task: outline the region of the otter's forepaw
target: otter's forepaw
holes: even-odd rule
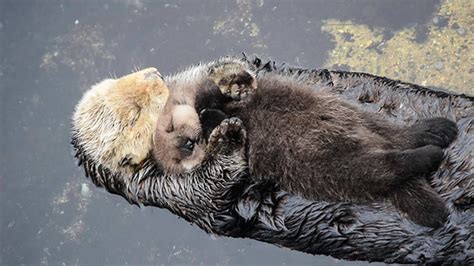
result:
[[[246,131],[243,127],[242,121],[238,118],[233,117],[229,119],[224,119],[219,126],[218,126],[211,132],[208,143],[208,151],[215,154],[225,154],[229,155],[235,152],[243,151],[244,149],[246,138],[247,136]]]
[[[244,65],[239,63],[225,63],[227,64],[218,65],[210,69],[209,74],[210,78],[217,84],[223,94],[237,101],[244,99],[250,94],[256,90],[257,86],[256,78],[254,73],[248,68]]]
[[[414,140],[415,146],[419,147],[427,145],[435,145],[440,147],[445,148],[457,137],[458,129],[456,123],[452,121],[445,118],[437,117],[439,118],[432,118],[423,120],[416,124],[410,127],[410,132]]]

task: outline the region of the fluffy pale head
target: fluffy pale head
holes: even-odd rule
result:
[[[179,104],[175,105],[170,103],[160,115],[154,137],[154,145],[153,154],[156,160],[162,167],[165,172],[175,174],[179,174],[193,170],[196,166],[200,165],[204,159],[206,154],[205,145],[202,136],[202,132],[198,114],[194,108],[189,105],[183,104]]]
[[[79,141],[88,157],[103,166],[116,173],[120,173],[126,176],[132,174],[146,158],[152,149],[152,141],[157,119],[169,95],[168,89],[156,68],[148,68],[117,79],[106,79],[93,86],[90,90],[85,93],[76,107],[73,117],[73,137]]]

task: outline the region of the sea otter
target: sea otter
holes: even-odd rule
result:
[[[166,170],[176,173],[193,170],[205,157],[207,133],[224,118],[233,126],[239,128],[240,140],[247,134],[246,152],[250,172],[254,177],[274,180],[286,190],[312,200],[370,202],[390,198],[395,205],[417,223],[434,228],[443,224],[448,212],[442,200],[424,179],[424,175],[436,169],[443,158],[443,150],[456,138],[457,128],[454,122],[443,118],[426,119],[406,127],[389,124],[376,116],[362,112],[333,95],[313,90],[290,78],[274,75],[266,75],[255,78],[255,74],[239,61],[228,61],[209,69],[208,73],[187,89],[171,88],[172,93],[159,120],[154,138],[156,148],[154,154],[157,161]],[[190,101],[176,101],[177,97],[185,98]],[[205,126],[198,127],[198,122]]]
[[[448,203],[452,214],[442,228],[435,230],[408,222],[394,211],[390,203],[358,204],[304,200],[275,187],[262,186],[262,181],[251,179],[242,188],[244,192],[229,195],[229,179],[214,170],[224,169],[232,163],[236,169],[240,167],[231,162],[219,162],[215,167],[199,176],[190,173],[182,178],[163,174],[154,163],[152,157],[148,157],[131,176],[127,176],[120,165],[114,173],[107,170],[116,166],[97,163],[84,148],[94,149],[93,145],[76,138],[84,132],[76,125],[71,133],[75,154],[86,174],[96,184],[134,203],[149,205],[168,210],[211,234],[253,239],[311,254],[323,254],[346,260],[362,260],[398,263],[449,263],[472,264],[473,254],[470,247],[473,218],[469,210],[472,191],[472,151],[473,97],[439,92],[415,85],[367,74],[319,69],[308,70],[264,62],[257,59],[248,62],[261,72],[270,72],[289,75],[305,84],[326,84],[331,92],[353,101],[356,105],[376,113],[378,109],[385,119],[411,124],[416,119],[421,120],[433,113],[456,120],[460,132],[455,142],[445,152],[446,156],[439,170],[430,176],[430,182]],[[92,124],[96,118],[112,120],[116,118],[94,112],[101,109],[91,108],[88,115]],[[418,189],[414,185],[412,194],[416,195]],[[96,131],[97,134],[107,134],[111,132]],[[189,75],[174,75],[184,78]],[[203,66],[192,66],[191,70]],[[367,99],[374,102],[364,104]],[[150,136],[142,136],[146,141]],[[467,205],[458,205],[462,201]],[[221,212],[229,215],[220,216]],[[232,178],[231,183],[238,181]],[[149,121],[152,125],[157,121]],[[82,105],[89,103],[81,101]]]

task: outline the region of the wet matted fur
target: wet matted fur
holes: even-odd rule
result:
[[[410,222],[404,218],[388,203],[361,205],[342,203],[312,202],[289,194],[270,183],[252,181],[239,168],[239,162],[231,162],[224,156],[208,166],[206,176],[189,175],[184,178],[163,175],[150,156],[132,176],[121,176],[92,160],[76,137],[79,132],[73,132],[73,144],[87,175],[99,186],[105,187],[108,191],[121,195],[132,203],[155,206],[167,209],[193,223],[210,233],[234,237],[246,237],[313,254],[323,254],[350,260],[382,261],[389,263],[446,263],[474,264],[474,246],[472,234],[474,223],[473,205],[474,191],[474,131],[474,98],[462,95],[455,95],[401,82],[362,73],[321,70],[308,70],[275,66],[273,62],[263,63],[257,59],[251,62],[258,70],[292,76],[308,85],[323,85],[331,91],[357,104],[365,111],[382,113],[386,119],[400,123],[410,123],[419,119],[438,116],[449,118],[457,123],[459,130],[458,138],[445,153],[446,157],[439,170],[431,176],[431,184],[441,195],[449,207],[450,215],[446,224],[436,231]]]

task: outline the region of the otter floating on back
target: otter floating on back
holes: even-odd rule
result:
[[[456,120],[460,131],[455,145],[450,146],[440,170],[433,174],[431,183],[442,194],[450,209],[449,222],[437,230],[419,226],[406,220],[387,203],[368,204],[330,203],[322,201],[308,201],[254,179],[241,185],[241,190],[232,192],[232,187],[241,183],[238,179],[219,176],[223,172],[209,172],[207,176],[216,177],[208,182],[190,174],[180,179],[163,174],[150,157],[134,169],[108,164],[109,160],[101,164],[95,158],[95,144],[87,142],[90,138],[77,138],[85,132],[73,121],[72,143],[76,151],[76,155],[88,176],[99,186],[104,187],[110,192],[119,194],[130,202],[164,208],[189,221],[209,233],[242,238],[249,238],[308,253],[329,255],[340,259],[351,260],[379,261],[387,263],[438,263],[470,265],[474,262],[472,226],[474,221],[472,211],[473,180],[472,135],[474,99],[468,96],[435,91],[415,85],[362,73],[324,70],[309,70],[277,65],[273,62],[263,63],[257,57],[253,62],[243,58],[247,63],[266,73],[273,72],[293,78],[305,84],[326,86],[333,93],[351,101],[361,109],[385,114],[384,119],[408,124],[434,114]],[[170,77],[165,77],[167,81],[193,83],[201,80],[190,80],[186,71]],[[205,70],[215,61],[189,68],[193,73],[197,69]],[[90,109],[86,114],[93,120],[98,109]],[[90,128],[87,132],[100,134],[99,128]],[[111,142],[111,147],[125,144]],[[81,101],[80,105],[89,105],[88,101]],[[103,116],[113,121],[116,117]],[[132,175],[126,173],[133,169]]]

